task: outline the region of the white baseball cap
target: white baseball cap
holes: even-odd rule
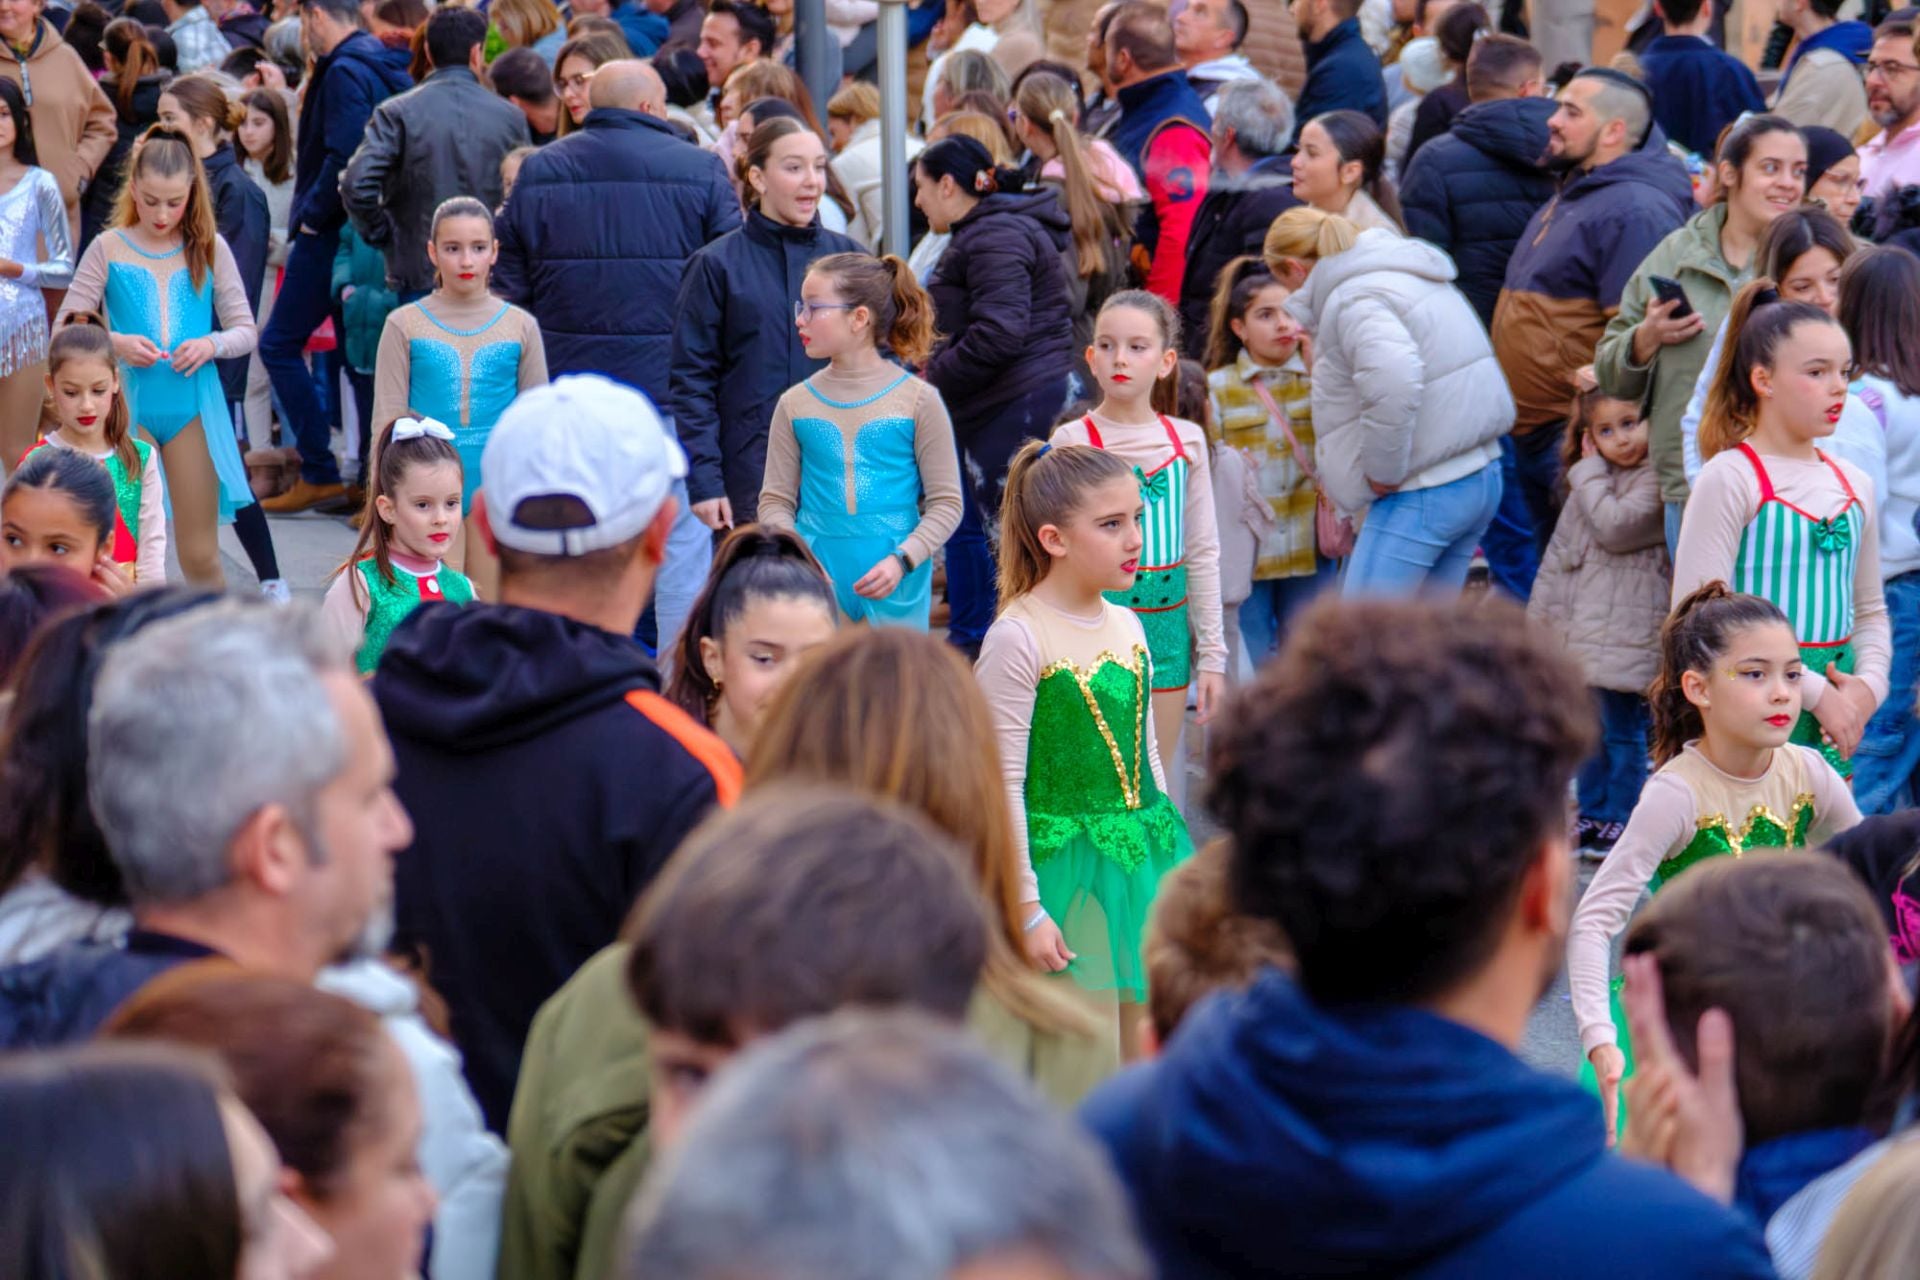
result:
[[[676,482],[686,476],[689,464],[678,442],[646,395],[595,373],[566,376],[521,394],[503,413],[485,445],[481,463],[481,484],[493,536],[504,547],[532,554],[568,556],[614,547],[639,535],[657,515]],[[583,504],[592,519],[573,528],[529,527],[515,521],[523,502],[541,498],[572,498]]]

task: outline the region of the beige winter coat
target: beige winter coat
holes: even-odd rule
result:
[[[29,111],[40,162],[55,178],[66,206],[74,239],[79,235],[78,202],[84,185],[92,179],[116,139],[116,111],[77,53],[42,18],[40,36],[23,69],[20,57],[5,41],[0,41],[0,74],[20,85],[24,77],[31,81]]]
[[[1570,491],[1533,588],[1527,614],[1560,635],[1585,667],[1590,687],[1643,694],[1656,673],[1659,629],[1668,612],[1672,570],[1664,536],[1664,510],[1656,474],[1649,462],[1625,471],[1594,455],[1582,459],[1568,473]]]

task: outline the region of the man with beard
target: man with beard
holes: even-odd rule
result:
[[[1867,112],[1883,131],[1860,146],[1863,193],[1871,198],[1883,195],[1891,189],[1920,182],[1920,46],[1916,45],[1914,24],[1908,19],[1890,19],[1876,28],[1873,48],[1866,66]]]
[[[1566,786],[1596,737],[1578,664],[1531,633],[1513,607],[1374,602],[1322,605],[1302,618],[1279,657],[1265,667],[1213,740],[1214,808],[1231,839],[1231,892],[1242,914],[1278,925],[1295,955],[1295,973],[1269,968],[1247,991],[1218,993],[1192,1011],[1159,1059],[1107,1082],[1081,1114],[1110,1150],[1161,1274],[1199,1278],[1254,1275],[1496,1276],[1552,1272],[1561,1280],[1772,1275],[1755,1226],[1663,1171],[1609,1154],[1596,1100],[1569,1080],[1529,1068],[1516,1054],[1530,1015],[1560,966],[1574,891]]]
[[[1652,99],[1642,84],[1615,70],[1587,67],[1564,86],[1548,123],[1546,166],[1561,176],[1559,190],[1530,218],[1510,257],[1491,321],[1491,339],[1518,409],[1506,459],[1506,495],[1485,547],[1496,584],[1524,602],[1553,526],[1560,437],[1577,370],[1592,362],[1595,346],[1620,303],[1621,291],[1643,258],[1694,211],[1690,178],[1652,117]]]

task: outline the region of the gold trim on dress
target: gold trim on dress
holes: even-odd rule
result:
[[[1109,751],[1127,810],[1142,809],[1141,763],[1146,705],[1145,674],[1149,650],[1137,644],[1130,649],[1130,659],[1123,659],[1110,649],[1099,651],[1089,668],[1082,668],[1070,659],[1062,658],[1043,668],[1037,678],[1042,682],[1062,671],[1071,674]],[[1135,682],[1134,753],[1131,780],[1128,775],[1123,754],[1090,686],[1093,675],[1110,662],[1133,675]]]
[[[1750,810],[1739,834],[1735,835],[1727,818],[1722,813],[1698,817],[1696,831],[1718,830],[1727,843],[1734,856],[1741,856],[1752,837],[1756,824],[1763,820],[1771,822],[1791,839],[1801,817],[1813,808],[1814,798],[1811,793],[1800,793],[1794,800],[1788,820],[1783,820],[1765,804],[1755,804]]]

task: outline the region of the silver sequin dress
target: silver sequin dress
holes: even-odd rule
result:
[[[34,166],[0,200],[0,257],[22,264],[23,274],[17,279],[0,278],[0,377],[40,362],[46,355],[49,337],[43,289],[66,289],[74,272],[74,258],[66,210],[55,180],[48,171]]]

